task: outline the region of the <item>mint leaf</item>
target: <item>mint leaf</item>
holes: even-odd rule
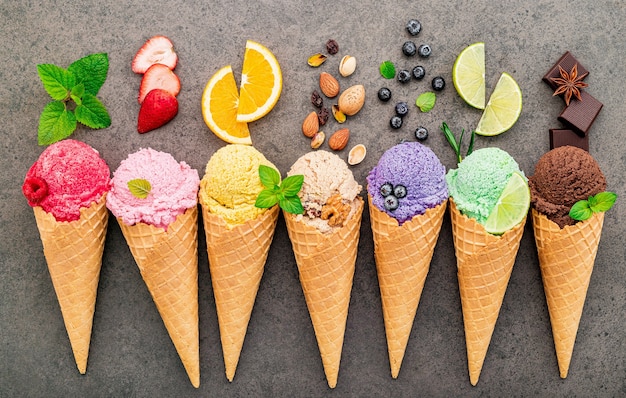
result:
[[[269,190],[262,190],[259,194],[255,202],[255,206],[259,208],[269,208],[275,205],[278,201],[277,195]]]
[[[70,72],[57,66],[50,64],[39,64],[37,68],[39,76],[43,84],[44,88],[53,99],[60,101],[66,100],[71,89],[75,86],[76,82],[75,76]]]
[[[77,84],[71,89],[70,96],[73,101],[79,106],[82,102],[82,98],[85,92],[85,88],[83,84]]]
[[[425,92],[421,94],[420,94],[416,100],[415,104],[419,107],[422,112],[428,112],[434,107],[436,100],[436,94],[433,92]]]
[[[382,76],[387,79],[392,79],[395,77],[396,71],[395,66],[392,62],[388,60],[381,63],[379,69]]]
[[[281,184],[281,179],[280,175],[277,170],[271,167],[264,165],[259,165],[259,175],[261,182],[263,186],[269,189],[273,189]]]
[[[609,210],[613,205],[617,199],[617,195],[615,193],[606,191],[608,192],[601,192],[595,195],[595,199],[593,205],[589,199],[589,205],[590,209],[594,212],[605,212]]]
[[[71,135],[76,128],[77,124],[76,117],[72,112],[67,110],[64,103],[59,101],[52,101],[46,105],[40,117],[38,129],[38,141],[39,145],[48,145],[66,138]]]
[[[284,210],[289,213],[296,214],[302,214],[304,211],[300,198],[296,196],[285,198],[279,201],[279,206]]]
[[[569,215],[572,219],[580,221],[586,220],[592,216],[593,212],[589,206],[589,202],[586,200],[582,200],[575,203],[570,210]]]
[[[286,177],[283,181],[281,185],[281,189],[285,197],[289,197],[296,196],[301,189],[304,179],[304,175],[291,175],[293,176]]]
[[[127,182],[127,185],[131,194],[137,198],[142,199],[147,198],[151,190],[151,185],[149,181],[145,179],[134,179]]]
[[[91,128],[97,129],[109,127],[111,123],[110,117],[105,107],[93,94],[85,93],[81,103],[77,105],[75,112],[77,121]]]
[[[93,95],[96,95],[106,80],[109,66],[108,55],[105,53],[97,53],[95,54],[91,54],[76,61],[68,67],[68,71],[72,72],[76,78],[76,83],[82,83],[85,87],[85,91]]]

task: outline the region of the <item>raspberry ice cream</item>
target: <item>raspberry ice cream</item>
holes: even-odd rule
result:
[[[184,161],[179,163],[169,154],[148,148],[140,150],[130,155],[123,161],[114,173],[111,190],[107,197],[107,206],[114,216],[121,219],[126,225],[132,225],[142,222],[146,224],[165,229],[181,214],[188,209],[196,206],[199,183],[199,176],[197,170],[193,169]],[[144,198],[136,197],[129,189],[129,181],[138,179],[147,180],[151,187],[149,194]]]
[[[80,209],[99,201],[102,196],[110,189],[110,169],[97,151],[87,144],[75,140],[67,139],[51,145],[43,151],[39,158],[31,167],[27,173],[22,189],[31,207],[40,206],[44,211],[53,215],[57,221],[74,221],[80,219]]]
[[[393,147],[386,151],[381,157],[376,167],[371,170],[367,177],[367,188],[373,204],[379,209],[397,220],[400,225],[418,215],[424,214],[427,209],[435,207],[448,199],[448,192],[445,177],[445,168],[431,149],[417,142],[407,142]]]

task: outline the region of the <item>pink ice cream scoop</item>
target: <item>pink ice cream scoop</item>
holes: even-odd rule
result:
[[[193,169],[185,162],[177,162],[170,154],[147,148],[129,155],[127,159],[123,160],[113,176],[111,190],[107,197],[107,206],[114,216],[121,219],[127,225],[133,225],[140,222],[166,229],[169,224],[175,221],[176,217],[197,204],[197,196],[200,182],[197,170]],[[149,193],[144,197],[139,197],[131,191],[130,185],[139,180],[149,183]]]
[[[96,150],[87,144],[76,140],[66,139],[53,144],[44,150],[38,159],[31,167],[27,173],[22,189],[31,207],[41,206],[43,210],[53,215],[57,221],[74,221],[80,219],[80,209],[98,201],[110,189],[110,170],[108,166]]]

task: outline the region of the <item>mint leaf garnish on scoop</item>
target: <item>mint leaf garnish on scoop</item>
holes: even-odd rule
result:
[[[134,179],[129,181],[128,181],[127,185],[132,195],[140,199],[146,199],[149,194],[151,190],[151,186],[150,182],[144,179]]]
[[[606,191],[607,192],[600,192],[594,196],[590,196],[587,200],[581,200],[575,203],[570,210],[569,215],[573,220],[582,221],[589,219],[594,213],[607,211],[612,207],[616,200],[617,196],[615,193]]]
[[[277,204],[281,208],[287,212],[295,214],[302,214],[304,210],[300,199],[297,194],[301,189],[304,179],[304,175],[295,175],[287,177],[281,182],[280,174],[273,168],[263,165],[259,165],[259,175],[261,182],[265,189],[260,192],[255,202],[255,206],[261,208],[269,208]]]
[[[106,78],[109,65],[108,60],[108,55],[104,53],[98,53],[89,55],[74,62],[66,69],[50,64],[43,64],[37,65],[38,74],[46,91],[52,99],[44,108],[40,117],[38,129],[38,145],[48,145],[68,137],[75,131],[78,122],[92,128],[97,129],[109,127],[112,121],[105,107],[96,96]]]

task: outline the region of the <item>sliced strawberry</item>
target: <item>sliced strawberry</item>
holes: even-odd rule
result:
[[[170,92],[172,95],[177,96],[181,89],[180,81],[177,75],[166,66],[162,64],[154,64],[147,70],[143,76],[140,86],[138,99],[139,103],[142,103],[146,95],[152,90],[156,88],[163,89]]]
[[[166,36],[154,36],[146,41],[136,54],[132,62],[132,71],[139,74],[145,73],[148,68],[154,64],[159,63],[163,64],[172,70],[176,67],[178,58],[171,41]]]
[[[176,97],[166,90],[160,89],[152,89],[146,96],[139,111],[137,129],[139,133],[145,133],[160,127],[164,125],[174,118],[178,111],[178,103]]]

